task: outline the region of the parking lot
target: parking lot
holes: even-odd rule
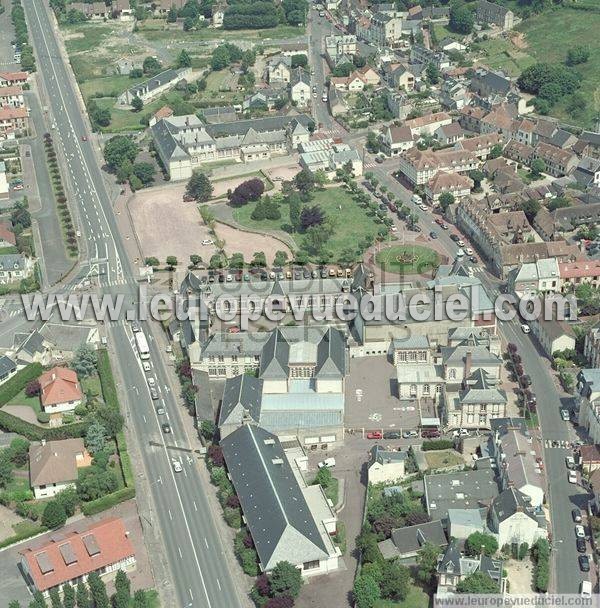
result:
[[[393,364],[384,356],[355,359],[351,359],[349,374],[346,380],[346,402],[345,406],[346,428],[359,432],[371,430],[393,430],[398,431],[415,429],[419,426],[420,418],[417,405],[410,401],[399,401],[397,387],[396,370]]]

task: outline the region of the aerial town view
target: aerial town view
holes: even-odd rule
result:
[[[429,608],[538,606],[600,607],[600,0],[0,0],[0,608]]]

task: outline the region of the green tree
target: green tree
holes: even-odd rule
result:
[[[9,450],[5,449],[0,451],[0,488],[6,488],[8,484],[10,484],[13,479],[13,464],[10,458]]]
[[[177,68],[184,68],[191,67],[192,63],[191,57],[187,50],[182,49],[177,58]]]
[[[469,177],[473,180],[474,184],[474,188],[475,190],[479,190],[481,188],[481,184],[485,176],[482,171],[475,169],[477,170],[473,170],[469,171]]]
[[[536,158],[530,163],[531,176],[536,179],[539,178],[546,169],[545,163],[541,158]]]
[[[220,45],[213,51],[211,59],[211,67],[213,71],[219,71],[229,66],[231,61],[231,57],[228,49],[224,45]]]
[[[454,32],[466,35],[471,33],[473,29],[474,21],[473,13],[468,7],[461,3],[455,2],[450,6],[449,29]]]
[[[314,189],[315,185],[315,181],[314,176],[310,170],[306,169],[302,169],[299,173],[297,173],[293,180],[295,186],[301,194],[306,195],[310,194]]]
[[[385,560],[383,564],[382,573],[382,578],[380,584],[381,593],[384,598],[396,601],[404,601],[408,594],[411,584],[411,577],[409,569],[405,566],[401,565],[397,559],[392,560]]]
[[[135,142],[130,137],[122,135],[117,135],[108,140],[104,149],[104,157],[110,168],[116,171],[122,164],[125,160],[129,160],[132,164],[134,162],[139,150]]]
[[[116,406],[105,404],[97,406],[94,412],[94,418],[106,431],[109,437],[114,437],[122,430],[124,423],[124,419]]]
[[[496,144],[491,148],[489,156],[490,159],[495,159],[501,156],[503,151],[503,148],[501,144]]]
[[[353,595],[357,608],[373,608],[381,598],[381,591],[378,584],[371,576],[359,574],[355,579],[353,587]]]
[[[366,147],[369,152],[373,154],[377,154],[380,150],[380,141],[378,135],[372,131],[367,132]]]
[[[426,68],[425,72],[426,78],[429,84],[434,85],[438,83],[441,77],[441,73],[438,67],[433,63],[429,63]]]
[[[134,592],[133,601],[133,608],[150,608],[150,605],[147,596],[146,592],[143,590],[138,590]]]
[[[119,167],[116,174],[118,184],[119,183],[123,183],[127,181],[133,172],[133,164],[129,159],[125,159]]]
[[[589,48],[582,46],[576,46],[571,48],[567,52],[566,63],[568,66],[572,66],[580,64],[585,63],[589,60],[590,54]]]
[[[266,267],[267,263],[265,253],[263,252],[256,252],[253,254],[253,258],[251,262],[251,265],[257,267]]]
[[[289,206],[289,211],[290,223],[294,230],[298,230],[300,226],[300,219],[301,213],[302,201],[300,197],[297,192],[291,192],[287,199]]]
[[[62,602],[60,594],[58,588],[55,587],[50,590],[49,597],[51,603],[51,607],[54,608],[62,608]]]
[[[101,451],[105,448],[108,437],[107,429],[95,419],[89,426],[85,438],[85,443],[86,447],[90,453],[94,454]]]
[[[73,488],[66,488],[55,495],[54,499],[61,504],[68,518],[74,515],[76,508],[79,503],[79,498],[75,489]]]
[[[138,112],[139,112],[143,109],[144,105],[143,100],[137,95],[132,98],[131,104],[133,111]]]
[[[16,437],[10,442],[9,451],[11,462],[16,466],[24,466],[28,461],[28,455],[30,443],[27,439],[20,437]]]
[[[167,17],[167,22],[170,23],[176,23],[177,19],[177,11],[174,5],[172,5],[168,12]]]
[[[465,550],[468,555],[475,556],[480,555],[482,551],[487,555],[490,556],[494,555],[498,550],[498,542],[494,536],[480,532],[473,532],[467,539],[465,545]]]
[[[89,591],[86,585],[83,581],[79,581],[77,585],[76,592],[76,600],[77,608],[92,608],[92,602],[90,596]]]
[[[189,260],[190,258],[190,261],[191,265],[196,266],[202,264],[202,258],[200,255],[196,254],[191,254]]]
[[[20,602],[17,600],[13,600],[9,602],[8,608],[21,608]]]
[[[455,198],[451,192],[443,192],[439,197],[439,203],[443,211],[445,212],[449,206],[455,202]]]
[[[94,607],[95,608],[110,608],[110,602],[107,593],[105,584],[97,572],[91,572],[87,580]]]
[[[147,162],[140,162],[134,164],[132,169],[135,176],[141,181],[143,185],[148,185],[154,181],[155,172],[155,165],[151,163]]]
[[[520,208],[525,214],[529,222],[531,223],[539,211],[541,207],[540,202],[534,199],[528,199],[520,204]]]
[[[286,251],[278,250],[275,254],[274,261],[274,265],[277,266],[284,266],[288,261],[288,255]]]
[[[300,570],[289,562],[285,561],[279,561],[271,572],[269,579],[271,592],[275,595],[287,595],[294,598],[298,597],[303,581]]]
[[[75,604],[76,600],[75,597],[75,591],[70,583],[66,583],[62,586],[63,600],[63,608],[75,608]]]
[[[172,268],[178,265],[178,261],[176,256],[175,256],[169,255],[171,256],[167,256],[166,261],[167,266],[171,268]]]
[[[475,572],[464,579],[457,584],[456,589],[457,593],[478,594],[493,594],[499,592],[498,586],[488,574],[481,572]]]
[[[123,570],[119,569],[117,572],[115,579],[115,589],[116,591],[113,597],[113,604],[114,608],[129,608],[131,596],[130,582],[126,574]]]
[[[315,478],[315,483],[319,485],[324,488],[327,488],[332,482],[333,477],[330,469],[326,467],[321,467],[318,471]]]
[[[427,542],[420,549],[417,554],[417,562],[418,566],[417,575],[420,581],[427,585],[431,584],[433,582],[436,572],[438,560],[441,551],[439,547]]]
[[[65,510],[62,504],[56,500],[52,500],[46,504],[42,516],[42,525],[50,529],[56,529],[62,527],[66,523],[67,517]]]
[[[145,265],[147,266],[156,267],[160,265],[160,261],[156,257],[150,256],[152,257],[146,257],[145,260]]]
[[[153,76],[157,74],[162,70],[162,66],[160,62],[156,57],[149,56],[144,59],[142,67],[143,71],[145,75]]]
[[[95,349],[90,344],[82,343],[77,349],[74,355],[74,357],[71,363],[71,367],[77,374],[79,378],[85,378],[97,373],[97,355]]]
[[[33,595],[33,600],[29,603],[29,608],[47,608],[47,604],[44,597],[40,591],[36,591]]]
[[[213,187],[210,181],[206,175],[198,171],[195,171],[189,181],[186,187],[186,194],[191,197],[192,197],[198,202],[205,202],[211,199],[213,191]]]

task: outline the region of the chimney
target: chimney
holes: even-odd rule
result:
[[[56,374],[57,373],[53,372],[51,378],[52,376],[52,381],[55,381],[56,379]]]
[[[465,375],[465,379],[469,377],[471,372],[472,364],[472,353],[473,352],[469,351],[466,353],[465,362],[465,366],[464,371]]]
[[[46,439],[41,439],[41,445],[43,448],[46,444]]]

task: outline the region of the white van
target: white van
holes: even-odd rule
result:
[[[423,203],[421,196],[420,196],[417,194],[413,194],[412,197],[412,202],[415,204],[419,205]]]
[[[590,581],[582,581],[581,584],[580,591],[580,595],[584,597],[591,597],[592,591],[592,585]]]

